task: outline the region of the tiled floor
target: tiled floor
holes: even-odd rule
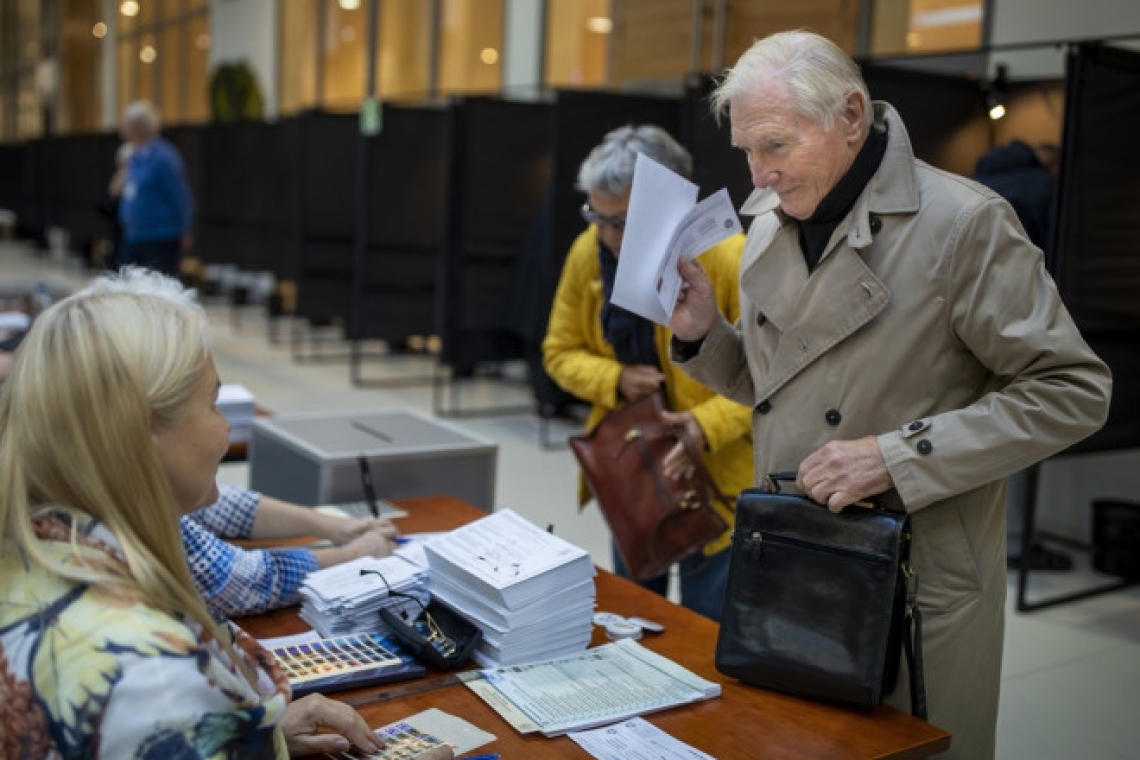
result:
[[[1140,758],[1140,589],[1135,588],[1027,614],[1013,612],[1014,577],[1011,573],[998,745],[1001,760],[1120,760]],[[253,391],[261,405],[276,412],[402,408],[432,411],[431,388],[426,385],[389,389],[358,389],[350,384],[346,362],[299,365],[291,359],[287,344],[271,345],[264,319],[251,311],[242,314],[238,328],[228,306],[211,305],[214,353],[224,382],[242,383]],[[536,421],[527,415],[463,419],[454,422],[500,444],[496,505],[509,506],[541,526],[552,522],[559,534],[589,550],[599,566],[610,567],[607,533],[595,508],[579,512],[576,507],[576,470],[569,451],[540,449]],[[0,243],[0,290],[7,283],[44,281],[72,287],[85,281],[83,273],[28,253],[26,247]],[[525,390],[500,385],[485,384],[464,390],[463,406],[527,402]],[[369,377],[422,372],[415,360],[387,360],[368,367]],[[1082,575],[1035,578],[1034,592],[1041,594],[1081,581]],[[223,465],[220,479],[239,485],[246,483],[249,471],[244,464]]]

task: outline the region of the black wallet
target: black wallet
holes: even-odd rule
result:
[[[433,599],[429,604],[422,608],[421,614],[414,618],[406,618],[388,608],[382,608],[379,613],[382,620],[391,630],[392,637],[397,640],[406,651],[416,658],[442,670],[452,669],[465,664],[481,639],[481,630],[469,621]]]

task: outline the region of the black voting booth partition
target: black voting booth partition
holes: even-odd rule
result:
[[[436,325],[442,343],[435,397],[435,413],[455,416],[519,411],[522,407],[483,406],[463,409],[459,391],[462,382],[483,368],[518,359],[526,362],[528,379],[542,417],[554,416],[574,400],[547,378],[541,367],[541,344],[564,255],[584,226],[579,213],[581,194],[573,188],[580,163],[606,132],[627,123],[656,123],[676,135],[679,115],[676,100],[590,91],[558,91],[551,102],[518,102],[488,98],[472,98],[454,102],[448,112],[445,232],[438,277]]]
[[[444,142],[445,112],[439,108],[386,105],[381,134],[358,138],[367,142],[365,169],[370,180],[358,207],[364,212],[363,227],[358,217],[357,234],[364,236],[363,259],[357,258],[356,285],[352,294],[352,315],[346,332],[351,344],[351,377],[355,384],[376,386],[429,381],[431,373],[418,378],[367,379],[363,376],[364,340],[383,339],[391,348],[404,348],[410,336],[425,337],[435,332],[434,303],[439,251],[442,239],[444,196]],[[361,253],[359,239],[356,253]]]
[[[1062,455],[1099,453],[1140,447],[1140,213],[1140,151],[1131,149],[1140,130],[1140,54],[1097,44],[1081,44],[1068,51],[1064,124],[1057,198],[1054,211],[1055,243],[1047,259],[1064,301],[1089,344],[1113,371],[1113,390],[1107,423],[1098,433],[1067,450]],[[1024,562],[1019,569],[1017,609],[1028,611],[1085,598],[1136,583],[1136,579],[1125,579],[1035,601],[1027,597],[1030,570]],[[1030,471],[1028,502],[1024,518],[1023,544],[1030,547],[1035,536],[1035,514],[1038,467]],[[1079,548],[1090,548],[1061,538],[1063,542]]]
[[[430,374],[420,378],[365,379],[364,340],[383,340],[393,347],[404,347],[411,336],[428,336],[435,330],[433,304],[438,251],[441,239],[443,196],[444,112],[438,108],[385,105],[379,134],[362,136],[356,114],[307,113],[291,120],[289,141],[296,146],[293,159],[297,173],[297,208],[292,235],[296,246],[296,315],[309,327],[295,323],[293,350],[295,360],[346,358],[343,352],[331,356],[304,350],[308,328],[336,324],[349,342],[352,380],[361,386],[430,381]],[[362,155],[366,165],[358,172]]]
[[[6,162],[12,167],[12,176],[5,176],[3,184],[11,194],[9,202],[0,202],[0,207],[9,208],[17,213],[21,232],[42,240],[47,228],[64,228],[70,236],[71,248],[89,251],[98,241],[111,238],[112,232],[111,218],[101,209],[114,168],[115,153],[120,140],[112,133],[90,133],[34,140],[18,145],[5,146]]]
[[[453,101],[446,115],[446,188],[443,243],[439,261],[435,305],[437,333],[441,341],[440,369],[433,384],[433,405],[437,415],[461,415],[460,385],[479,369],[524,357],[523,325],[512,318],[520,283],[515,274],[526,259],[522,246],[533,236],[527,234],[542,216],[543,195],[550,181],[551,149],[549,126],[551,107],[548,103],[518,102],[489,98],[472,98]],[[478,412],[499,413],[528,409],[484,405]]]
[[[290,146],[285,141],[286,132],[280,124],[249,121],[230,124],[212,124],[198,130],[201,143],[192,150],[201,150],[202,175],[189,181],[199,184],[197,217],[195,227],[199,256],[206,264],[233,264],[238,270],[272,272],[281,280],[295,277],[295,258],[292,254],[292,221],[297,214]],[[240,294],[235,294],[235,303],[243,300]]]

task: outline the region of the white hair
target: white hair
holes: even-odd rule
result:
[[[579,170],[576,186],[582,192],[617,198],[629,192],[632,186],[637,153],[641,153],[683,176],[690,177],[692,170],[692,160],[690,154],[662,128],[651,125],[638,126],[628,125],[614,130],[605,135],[601,143],[594,148],[583,162]]]
[[[734,67],[729,69],[711,97],[711,109],[718,119],[727,112],[733,99],[746,96],[761,86],[767,77],[779,76],[788,87],[800,113],[825,129],[830,129],[842,113],[848,96],[854,92],[862,99],[865,114],[870,112],[870,95],[856,63],[843,51],[829,40],[815,33],[800,30],[777,33],[754,42],[741,56]]]
[[[161,124],[158,109],[148,100],[139,100],[131,103],[125,108],[123,118],[125,123],[142,126],[149,134],[158,134]]]
[[[117,272],[104,274],[93,280],[80,291],[79,295],[89,295],[110,293],[158,296],[182,308],[201,314],[204,318],[204,311],[197,301],[195,290],[183,286],[178,280],[158,272],[137,266],[124,266]]]

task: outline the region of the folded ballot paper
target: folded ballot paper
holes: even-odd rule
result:
[[[384,633],[387,628],[379,616],[379,610],[386,607],[411,618],[418,617],[430,600],[426,568],[394,555],[384,558],[364,557],[308,574],[300,589],[301,603],[300,617],[326,638],[351,633]]]
[[[697,204],[698,186],[641,153],[637,158],[625,228],[612,296],[613,303],[667,327],[683,285],[677,266],[680,257],[690,260],[742,229],[726,189],[722,189]]]
[[[538,527],[507,508],[427,542],[424,549],[430,571],[430,591],[436,599],[473,622],[482,630],[482,639],[472,657],[485,667],[535,662],[584,650],[590,642],[595,598],[594,567],[586,551]]]

